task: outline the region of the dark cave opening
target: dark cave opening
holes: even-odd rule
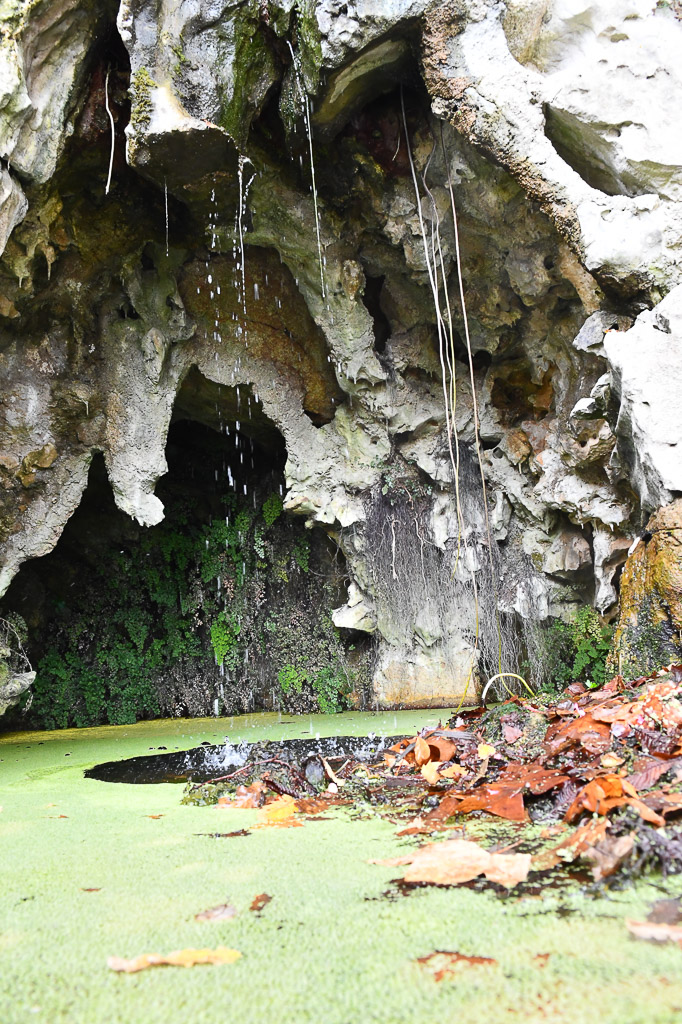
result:
[[[143,528],[116,507],[102,455],[94,456],[84,497],[51,554],[25,563],[6,594],[0,614],[20,614],[28,629],[28,652],[38,676],[32,690],[4,721],[6,727],[41,726],[50,728],[129,723],[142,718],[234,714],[261,708],[297,711],[340,710],[354,684],[348,658],[348,642],[331,623],[331,609],[346,600],[345,565],[340,552],[321,528],[306,529],[304,521],[283,511],[285,447],[282,436],[242,388],[243,421],[204,407],[204,421],[217,414],[221,424],[191,420],[180,402],[169,432],[166,451],[168,470],[155,490],[165,507],[165,520],[153,528]],[[222,413],[237,401],[234,388],[224,388]]]

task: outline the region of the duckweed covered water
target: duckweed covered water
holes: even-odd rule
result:
[[[155,722],[77,731],[17,734],[0,737],[0,844],[3,868],[0,895],[0,1020],[7,1024],[38,1020],[88,1024],[202,1024],[225,1019],[254,1024],[269,1020],[295,1024],[412,1024],[413,1020],[569,1022],[573,1024],[671,1024],[682,1017],[682,954],[676,946],[656,946],[628,939],[624,918],[643,918],[661,890],[651,885],[589,898],[581,888],[559,892],[548,888],[522,899],[464,888],[417,888],[404,898],[392,881],[400,871],[368,861],[402,854],[419,840],[396,838],[396,824],[369,814],[356,821],[342,810],[296,829],[260,829],[236,840],[213,841],[210,834],[237,832],[254,824],[258,811],[182,805],[175,785],[113,785],[83,776],[96,763],[216,742],[308,737],[336,734],[408,734],[439,719],[438,712],[405,712],[386,716],[362,714],[280,720],[276,714],[233,719]],[[129,976],[115,974],[106,967],[107,957],[221,945],[238,949],[243,955],[234,965],[160,969]],[[438,983],[415,962],[438,949],[495,959],[496,965],[461,971],[456,979]],[[197,921],[194,915],[227,902],[238,911],[229,921]],[[248,910],[255,896],[266,892],[272,899],[259,914]],[[674,895],[682,886],[677,880],[666,883],[666,894]]]

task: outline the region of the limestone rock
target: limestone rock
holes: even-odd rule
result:
[[[682,436],[679,383],[682,378],[682,285],[678,285],[653,309],[641,313],[633,327],[626,332],[609,332],[605,338],[605,348],[611,369],[614,389],[620,403],[616,428],[620,460],[640,498],[645,509],[650,510],[668,502],[674,493],[682,491]]]

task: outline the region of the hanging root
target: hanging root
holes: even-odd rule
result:
[[[112,112],[109,105],[109,97],[108,86],[110,71],[108,67],[105,78],[105,107],[109,118],[111,131],[111,146],[108,176],[105,189],[105,195],[109,194],[112,176],[115,147],[115,124]]]
[[[489,679],[482,693],[481,700],[482,704],[485,705],[486,695],[490,688],[497,680],[507,678],[513,678],[521,681],[531,697],[535,696],[534,692],[525,679],[520,674],[509,672],[500,672]],[[514,695],[512,690],[504,683],[502,683],[510,696]]]

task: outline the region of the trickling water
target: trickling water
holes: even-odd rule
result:
[[[301,67],[291,43],[288,39],[287,44],[291,53],[297,86],[303,106],[304,119],[306,132],[309,146],[311,177],[312,184],[311,189],[313,200],[320,274],[321,292],[323,300],[326,295],[324,276],[324,265],[322,251],[320,229],[320,223],[315,173],[309,98],[306,90]]]
[[[168,191],[166,178],[164,178],[164,189],[165,211],[165,230],[166,252],[166,256],[169,257],[169,223],[168,200]]]

